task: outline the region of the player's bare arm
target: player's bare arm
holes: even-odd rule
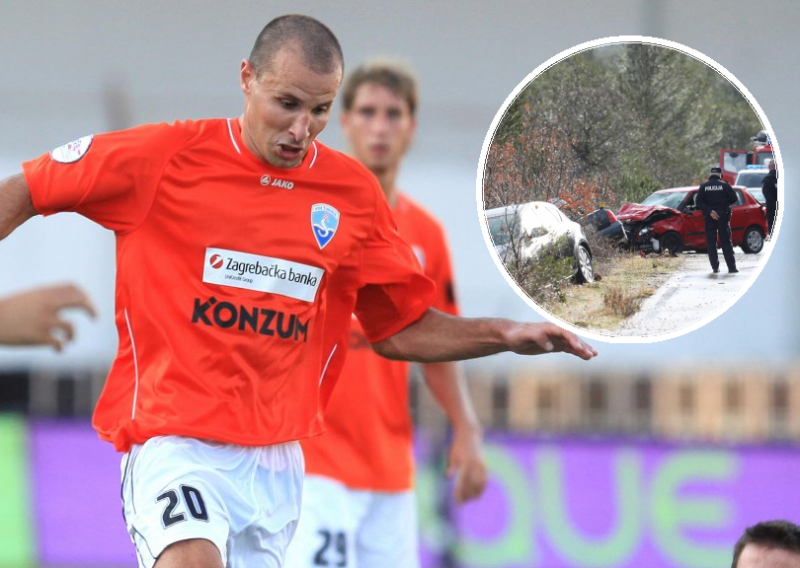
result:
[[[37,214],[34,208],[26,181],[22,174],[18,174],[0,181],[0,241],[6,237],[24,222]]]
[[[453,429],[453,435],[448,454],[447,477],[455,476],[454,498],[458,504],[480,497],[486,487],[487,479],[487,472],[483,454],[483,430],[476,416],[466,387],[466,383],[459,366],[452,362],[423,364],[423,371],[427,386],[445,413]]]
[[[487,318],[465,318],[450,316],[430,308],[421,318],[393,336],[372,345],[377,353],[389,359],[429,362],[453,361],[481,357],[508,351],[524,355],[536,355],[554,352],[564,352],[589,360],[599,353],[571,332],[549,323],[523,323],[505,319]]]
[[[74,329],[72,324],[62,316],[61,311],[68,308],[73,308],[81,310],[93,318],[96,314],[95,309],[86,294],[72,283],[38,288],[0,299],[0,344],[33,346],[50,345],[57,351],[61,351],[66,343],[74,338]]]

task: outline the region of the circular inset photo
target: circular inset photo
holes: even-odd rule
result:
[[[734,305],[757,277],[769,256],[780,226],[783,187],[780,151],[768,120],[754,98],[731,73],[706,56],[686,46],[657,38],[627,36],[596,40],[561,53],[535,70],[516,87],[498,112],[484,141],[478,172],[478,210],[487,245],[508,282],[525,301],[545,317],[584,336],[608,342],[631,343],[665,340],[699,328]]]

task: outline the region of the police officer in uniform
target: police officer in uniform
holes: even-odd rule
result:
[[[717,237],[718,233],[729,274],[737,272],[730,229],[731,205],[738,203],[738,197],[729,184],[721,179],[722,171],[720,167],[712,167],[708,181],[700,185],[696,200],[696,206],[703,212],[705,223],[705,231],[707,247],[710,262],[714,273],[719,273],[719,260],[717,250]]]
[[[774,222],[777,206],[777,172],[774,160],[769,160],[768,163],[769,172],[762,181],[762,192],[766,201],[768,229],[769,229],[769,238],[772,238]]]

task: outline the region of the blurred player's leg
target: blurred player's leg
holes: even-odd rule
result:
[[[369,492],[371,499],[367,515],[363,520],[356,540],[356,557],[359,568],[381,568],[389,566],[396,566],[406,568],[419,568],[419,559],[417,537],[417,521],[415,496],[413,491],[390,493]]]
[[[362,492],[357,492],[350,490],[335,480],[321,476],[308,475],[305,480],[301,513],[295,536],[287,550],[285,568],[316,568],[322,566],[328,566],[340,568],[360,568],[356,556],[356,534],[365,517],[369,496]]]

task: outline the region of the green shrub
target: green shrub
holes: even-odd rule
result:
[[[538,304],[543,305],[555,302],[566,303],[565,288],[572,279],[576,262],[570,250],[567,238],[561,237],[540,250],[534,257],[509,263],[507,267],[511,275],[525,292]]]

